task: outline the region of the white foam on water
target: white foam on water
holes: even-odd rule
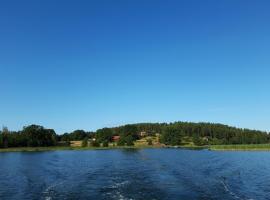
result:
[[[58,186],[63,184],[65,182],[63,181],[61,182],[59,182],[51,185],[44,190],[45,191],[41,193],[43,193],[44,197],[45,200],[52,200],[53,198],[52,194],[53,196],[53,188],[57,187]]]
[[[229,186],[224,182],[226,181],[221,180],[221,184],[222,184],[226,192],[228,192],[234,199],[247,200],[255,200],[253,199],[244,199],[240,197],[229,189]]]
[[[117,191],[115,195],[113,195],[113,198],[117,200],[133,200],[135,199],[129,198],[127,198],[118,191]]]
[[[133,200],[135,199],[125,197],[125,195],[119,190],[123,187],[124,187],[130,183],[129,181],[124,181],[116,183],[115,183],[107,188],[111,188],[115,190],[111,192],[107,192],[106,195],[110,196],[110,198],[117,200]]]

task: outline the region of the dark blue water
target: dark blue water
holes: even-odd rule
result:
[[[68,199],[89,199],[93,200],[106,199],[126,200],[135,199],[147,200],[158,199],[173,199],[182,200],[203,199],[207,200],[212,199],[235,199],[239,200],[258,199],[270,199],[270,152],[225,152],[199,151],[172,149],[146,149],[144,150],[108,150],[74,151],[37,152],[25,153],[0,153],[0,199],[16,199],[20,200],[29,199],[41,199],[50,200],[57,199],[61,200]]]

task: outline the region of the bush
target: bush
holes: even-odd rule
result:
[[[108,141],[104,141],[102,145],[104,147],[108,147],[109,145]]]
[[[92,142],[90,143],[92,147],[100,147],[100,144],[96,141],[92,140],[94,141],[90,141]]]
[[[148,139],[147,141],[148,145],[153,145],[152,139]]]
[[[122,137],[121,137],[118,142],[117,145],[120,146],[124,146],[125,144],[125,139]]]
[[[121,137],[117,144],[119,146],[125,146],[125,145],[129,146],[133,146],[134,144],[133,140],[134,142],[134,140],[132,136],[130,134],[129,136],[123,137]]]
[[[88,145],[88,138],[85,138],[82,142],[82,147],[87,147]]]
[[[134,140],[132,136],[130,135],[125,138],[126,144],[128,146],[134,146],[133,140]]]

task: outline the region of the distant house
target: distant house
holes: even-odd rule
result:
[[[113,136],[112,139],[113,142],[118,142],[120,140],[120,136]]]

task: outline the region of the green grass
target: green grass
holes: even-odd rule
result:
[[[57,151],[72,150],[76,151],[85,150],[105,150],[124,149],[148,149],[161,148],[165,148],[161,146],[145,145],[139,145],[137,146],[118,146],[100,147],[56,147],[22,147],[8,148],[0,149],[0,153],[9,152],[36,152],[53,151]],[[193,146],[179,146],[179,148],[188,149],[198,150],[201,149],[205,149],[205,147]],[[175,147],[169,146],[166,147],[169,148],[173,148]]]
[[[270,144],[241,144],[239,145],[212,145],[208,148],[211,150],[228,151],[270,151]]]
[[[20,147],[12,148],[0,149],[0,153],[3,152],[33,152],[48,151],[69,150],[100,150],[121,149],[135,149],[156,148],[164,148],[160,146],[139,145],[138,146],[134,145],[136,146],[119,146],[99,147],[62,147],[58,146],[48,147]],[[186,149],[200,150],[201,149],[207,149],[215,151],[270,151],[270,144],[257,144],[237,145],[221,145],[201,146],[195,146],[195,145],[191,143],[179,146],[179,148]],[[166,147],[173,148],[173,146],[172,146],[168,146]]]

